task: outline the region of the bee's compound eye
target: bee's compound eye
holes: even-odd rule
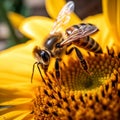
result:
[[[44,63],[48,63],[50,59],[50,57],[48,53],[44,50],[42,50],[40,54],[41,57]]]

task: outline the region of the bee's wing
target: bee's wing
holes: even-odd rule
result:
[[[69,22],[70,18],[70,14],[74,11],[74,3],[75,2],[71,1],[66,4],[65,5],[61,10],[59,13],[57,18],[55,22],[51,31],[50,30],[50,34],[54,34],[56,32],[60,31],[60,28],[64,25]]]
[[[72,33],[64,40],[60,43],[60,47],[61,46],[67,45],[77,40],[88,36],[98,31],[98,28],[92,24],[80,24],[79,27],[80,28],[76,30]]]

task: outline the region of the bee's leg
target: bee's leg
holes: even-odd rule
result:
[[[44,72],[47,77],[48,65],[44,65],[42,64],[41,66],[44,71]]]
[[[40,66],[38,66],[42,63],[38,63],[37,66],[39,72],[44,83],[46,84],[46,82],[44,78],[40,69]]]
[[[69,55],[74,49],[76,53],[78,58],[79,58],[81,64],[84,70],[88,73],[90,73],[88,71],[88,67],[87,63],[79,49],[76,47],[74,47],[70,48],[67,52],[66,50],[66,55]]]
[[[42,64],[38,62],[36,62],[33,64],[33,68],[31,78],[31,84],[33,79],[34,73],[35,65],[37,65],[38,70],[42,79],[44,83],[46,83],[44,78],[41,72],[39,64],[40,65]]]
[[[59,81],[60,77],[60,72],[59,61],[61,61],[61,59],[57,58],[56,57],[55,66],[55,73],[56,79],[58,79]]]

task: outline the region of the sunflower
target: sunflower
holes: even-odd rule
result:
[[[41,44],[45,38],[48,34],[53,24],[53,20],[45,17],[31,17],[24,20],[20,28],[21,32],[27,36],[31,38],[31,40],[24,44],[21,44],[6,50],[0,53],[0,109],[0,120],[14,120],[12,119],[20,120],[28,120],[33,119],[40,120],[44,119],[49,120],[78,120],[95,119],[99,120],[104,119],[109,120],[113,119],[118,120],[120,117],[120,67],[120,59],[119,46],[118,41],[120,37],[119,34],[119,26],[120,28],[119,19],[120,8],[119,0],[107,1],[109,0],[103,1],[103,14],[100,14],[86,18],[83,22],[87,22],[95,24],[99,28],[99,32],[93,36],[95,40],[99,43],[103,50],[103,54],[101,55],[92,54],[82,50],[82,52],[89,66],[89,71],[93,74],[89,75],[82,68],[77,58],[76,60],[74,53],[70,56],[64,58],[61,64],[61,78],[59,81],[55,79],[53,65],[50,65],[50,69],[48,74],[44,76],[44,81],[42,81],[41,77],[38,70],[36,70],[33,78],[32,85],[30,80],[32,68],[33,64],[35,61],[32,55],[33,48],[37,44]],[[55,0],[46,0],[46,7],[49,13],[53,19],[55,19],[59,10],[60,10],[65,3],[64,0],[59,1]],[[68,26],[82,22],[75,14],[72,14],[70,23]]]
[[[19,25],[22,23],[20,22],[24,20],[24,16],[21,15],[17,13],[13,12],[8,12],[8,17],[10,21],[15,28],[19,28]]]

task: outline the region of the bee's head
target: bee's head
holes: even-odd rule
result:
[[[33,51],[33,53],[35,57],[38,61],[40,63],[46,65],[48,65],[50,61],[50,56],[47,50],[41,49],[37,46],[36,46]]]

